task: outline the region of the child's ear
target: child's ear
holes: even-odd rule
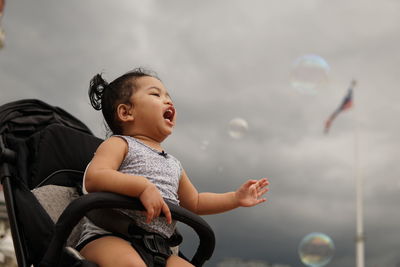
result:
[[[134,120],[133,113],[133,105],[129,104],[131,105],[123,104],[119,104],[117,107],[117,115],[120,120],[124,122],[128,121],[132,121]]]

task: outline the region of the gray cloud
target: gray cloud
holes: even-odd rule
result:
[[[8,0],[2,25],[6,32],[6,46],[0,53],[1,103],[23,98],[37,98],[65,109],[83,121],[99,136],[104,136],[101,114],[92,109],[87,98],[88,82],[95,73],[103,72],[108,81],[137,66],[144,66],[155,70],[169,89],[178,110],[178,127],[165,144],[166,149],[180,159],[193,182],[200,191],[222,192],[235,189],[248,178],[269,177],[272,184],[267,203],[250,209],[240,209],[224,214],[206,217],[215,230],[218,239],[215,255],[209,266],[215,266],[222,258],[237,257],[302,266],[297,254],[297,247],[302,237],[310,232],[321,231],[331,236],[336,245],[336,253],[329,266],[354,266],[355,204],[353,170],[354,135],[353,114],[356,110],[359,133],[359,167],[365,183],[366,266],[396,266],[400,260],[398,255],[400,216],[398,210],[400,184],[397,160],[399,126],[396,120],[399,110],[398,70],[399,62],[399,2],[394,0],[372,1],[320,1],[314,0],[292,1],[145,1],[75,1],[59,2],[41,0],[31,4]],[[330,64],[329,83],[314,95],[301,94],[290,87],[289,80],[290,70],[295,59],[309,53],[321,55]],[[338,115],[328,136],[322,134],[323,122],[339,104],[352,77],[360,82],[355,90],[355,109]],[[229,120],[240,116],[248,122],[249,130],[242,140],[231,139],[227,133]],[[200,148],[205,141],[208,145],[205,149]],[[187,251],[194,245],[188,241]]]

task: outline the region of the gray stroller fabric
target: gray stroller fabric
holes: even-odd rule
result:
[[[72,201],[80,196],[75,188],[55,185],[47,185],[37,188],[33,189],[32,192],[42,206],[46,211],[54,223],[56,223],[59,217],[71,201]],[[75,247],[79,240],[82,227],[84,219],[82,219],[76,227],[75,227],[67,241],[67,246]]]

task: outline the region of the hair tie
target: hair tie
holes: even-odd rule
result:
[[[102,108],[102,100],[104,93],[108,86],[108,83],[102,78],[101,74],[97,74],[91,79],[90,83],[89,92],[89,97],[92,107],[97,110],[101,110]]]

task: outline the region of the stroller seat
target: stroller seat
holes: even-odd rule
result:
[[[102,139],[95,137],[87,127],[80,121],[60,108],[51,106],[41,101],[28,99],[9,103],[0,107],[0,177],[3,185],[5,199],[18,265],[23,267],[34,266],[98,266],[82,258],[80,254],[73,250],[79,238],[83,218],[95,210],[120,208],[143,210],[143,206],[138,199],[107,192],[99,192],[82,195],[82,180],[83,172],[89,162]],[[181,207],[168,203],[173,219],[188,225],[199,235],[199,244],[196,252],[190,262],[196,266],[202,266],[212,255],[215,245],[215,238],[211,227],[200,217]]]

